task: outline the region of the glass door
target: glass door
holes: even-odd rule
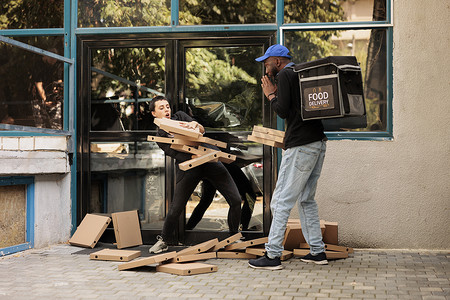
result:
[[[246,237],[264,235],[264,224],[269,222],[270,214],[268,210],[270,197],[264,198],[265,189],[270,190],[270,181],[264,182],[264,167],[271,169],[271,155],[270,151],[265,154],[263,145],[247,141],[247,137],[251,132],[254,125],[270,126],[270,114],[264,117],[267,108],[264,104],[260,82],[263,72],[262,64],[253,60],[264,52],[264,41],[257,39],[236,39],[227,41],[207,40],[188,40],[179,42],[179,60],[182,67],[178,80],[180,84],[179,105],[205,127],[205,136],[228,143],[227,148],[222,151],[236,155],[236,161],[229,164],[224,163],[236,184],[242,199],[241,229]],[[199,236],[212,237],[220,232],[228,233],[227,215],[229,207],[224,197],[208,182],[200,182],[188,202],[183,220],[185,239],[189,240]]]
[[[95,37],[84,37],[79,42],[81,51],[79,57],[81,63],[78,104],[78,223],[88,213],[110,214],[116,212],[138,209],[144,244],[151,244],[161,231],[165,216],[169,208],[175,184],[175,163],[153,142],[146,141],[148,136],[157,134],[148,105],[149,101],[156,95],[163,95],[169,98],[173,111],[182,110],[191,114],[205,127],[208,137],[227,142],[228,146],[224,151],[237,155],[237,161],[226,166],[233,177],[241,193],[242,203],[241,229],[249,236],[261,236],[268,231],[270,224],[269,200],[271,195],[273,150],[260,144],[251,143],[246,140],[254,125],[274,126],[274,119],[264,101],[259,81],[263,73],[262,65],[254,61],[269,45],[270,37],[200,38],[181,39],[170,35],[163,38],[128,39],[121,36],[102,39]],[[201,181],[187,203],[185,214],[181,217],[177,231],[179,241],[189,244],[215,237],[221,238],[228,235],[227,218],[228,206],[222,195],[214,190],[206,189]],[[103,238],[107,242],[114,242],[114,232],[108,229]]]

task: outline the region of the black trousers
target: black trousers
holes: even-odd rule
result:
[[[247,230],[252,216],[253,210],[256,200],[256,193],[254,192],[250,182],[240,167],[232,163],[230,164],[224,164],[224,165],[232,177],[238,189],[243,204],[241,212],[241,218],[242,230]],[[191,215],[186,225],[186,229],[193,229],[201,220],[204,214],[212,202],[216,192],[216,188],[208,180],[203,181],[201,198]]]
[[[174,234],[178,224],[178,220],[195,188],[201,180],[207,181],[213,185],[225,198],[230,207],[228,213],[228,223],[230,235],[238,232],[240,223],[241,205],[241,200],[238,189],[229,172],[221,162],[214,162],[212,163],[206,163],[184,172],[177,168],[177,180],[174,194],[169,211],[165,219],[162,232],[162,237],[166,242],[171,243],[176,241]]]

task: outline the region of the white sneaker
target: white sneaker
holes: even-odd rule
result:
[[[157,242],[149,249],[149,253],[154,253],[154,254],[163,252],[168,250],[168,246],[167,245],[164,241],[162,237],[158,235],[157,238]]]

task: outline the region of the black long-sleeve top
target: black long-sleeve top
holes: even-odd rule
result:
[[[292,68],[288,65],[277,74],[277,96],[271,100],[271,107],[279,117],[286,120],[285,145],[286,149],[307,144],[312,142],[319,141],[325,138],[324,130],[321,120],[313,120],[303,121],[301,117],[300,95],[298,74],[294,72]]]

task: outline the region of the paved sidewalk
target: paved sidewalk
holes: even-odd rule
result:
[[[0,258],[0,299],[189,299],[193,298],[204,299],[346,299],[450,299],[450,251],[356,250],[349,259],[332,261],[326,266],[303,263],[296,257],[282,263],[285,268],[279,271],[256,270],[248,267],[247,260],[227,259],[214,259],[207,262],[218,266],[218,272],[191,276],[180,276],[157,272],[152,266],[129,271],[118,271],[119,262],[89,260],[89,255],[74,254],[83,248],[62,244],[38,250],[31,250]]]

